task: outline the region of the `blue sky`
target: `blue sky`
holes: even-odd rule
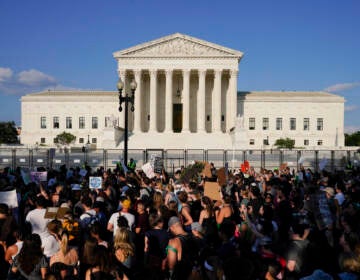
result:
[[[308,90],[315,91],[326,90],[345,97],[345,127],[347,131],[360,130],[360,25],[360,0],[284,0],[220,1],[204,0],[162,1],[114,0],[99,1],[91,0],[63,0],[59,1],[37,0],[0,0],[0,94],[1,100],[0,121],[14,120],[17,124],[21,125],[20,96],[45,89],[81,89],[116,90],[116,62],[112,56],[113,52],[174,33],[179,32],[244,52],[244,56],[239,68],[238,90]]]

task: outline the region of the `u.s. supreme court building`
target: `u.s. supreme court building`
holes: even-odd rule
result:
[[[135,112],[129,111],[129,149],[150,149],[154,148],[169,149],[252,149],[272,148],[278,138],[290,138],[295,140],[295,146],[312,149],[327,148],[340,148],[344,146],[344,98],[330,93],[320,92],[287,91],[273,92],[244,92],[238,83],[239,65],[244,53],[232,49],[178,33],[112,53],[117,62],[117,73],[125,85],[124,92],[130,92],[130,82],[134,79],[137,83],[134,102]],[[47,91],[25,95],[21,99],[22,121],[21,143],[27,145],[42,144],[50,147],[55,146],[54,138],[64,131],[74,134],[77,138],[73,146],[81,147],[89,141],[95,148],[123,148],[124,122],[124,111],[119,112],[119,99],[115,83],[113,91]]]

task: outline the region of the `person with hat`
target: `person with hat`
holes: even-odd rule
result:
[[[112,232],[113,232],[114,237],[115,236],[117,229],[117,224],[118,218],[119,216],[123,216],[127,219],[129,226],[129,230],[133,231],[132,230],[135,222],[135,216],[129,212],[131,204],[130,200],[126,198],[121,203],[119,209],[119,211],[112,214],[109,220],[107,225],[107,229]]]

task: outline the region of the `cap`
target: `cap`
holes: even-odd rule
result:
[[[129,209],[131,204],[130,200],[126,199],[120,204],[122,204],[122,208]]]
[[[178,223],[180,223],[180,219],[176,216],[172,216],[169,220],[168,222],[168,226],[169,228],[174,225]]]
[[[195,222],[191,224],[191,230],[196,230],[194,231],[202,232],[203,230],[202,226],[199,224],[201,223]]]

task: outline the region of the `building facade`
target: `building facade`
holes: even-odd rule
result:
[[[241,52],[185,35],[177,33],[112,54],[118,63],[117,71],[125,86],[124,92],[130,92],[130,82],[134,79],[137,83],[134,102],[135,112],[129,111],[129,148],[134,149],[176,149],[181,148],[188,149],[271,148],[277,139],[288,137],[294,139],[296,147],[340,147],[344,145],[343,127],[344,117],[344,98],[332,94],[320,92],[238,92],[238,75],[239,63],[243,55]],[[60,132],[67,131],[77,136],[75,147],[89,143],[98,148],[122,148],[123,142],[124,113],[118,111],[118,92],[87,91],[71,92],[48,91],[23,96],[21,100],[22,104],[22,128],[21,143],[29,145],[42,144],[50,146],[54,145],[53,140]]]

